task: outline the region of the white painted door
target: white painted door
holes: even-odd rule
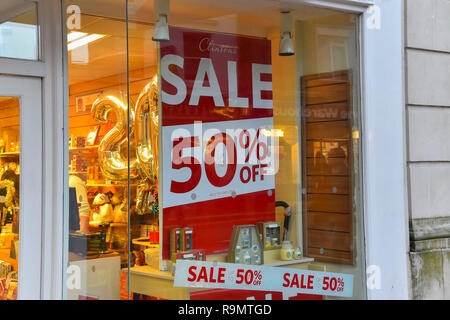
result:
[[[41,241],[42,219],[42,187],[43,183],[42,168],[43,164],[42,119],[42,91],[40,78],[8,76],[0,76],[0,182],[6,180],[13,181],[15,193],[12,201],[5,201],[8,190],[3,189],[4,198],[2,208],[7,210],[2,213],[2,243],[0,260],[9,261],[17,273],[17,299],[39,299],[41,295],[41,260],[42,252]]]

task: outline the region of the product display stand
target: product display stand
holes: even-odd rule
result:
[[[137,266],[130,269],[130,292],[137,293],[160,298],[173,300],[190,299],[190,293],[193,292],[207,290],[211,290],[209,289],[180,287],[173,287],[174,277],[173,272],[158,270],[146,265],[147,266]],[[264,251],[264,257],[265,265],[277,267],[284,266],[294,267],[300,269],[309,269],[309,264],[315,261],[313,258],[303,258],[298,260],[286,261],[282,261],[277,258],[280,254],[280,250]],[[226,254],[215,254],[206,256],[208,261],[226,262]]]

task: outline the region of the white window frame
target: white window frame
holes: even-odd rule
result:
[[[41,183],[42,179],[42,118],[42,79],[34,77],[22,77],[6,75],[0,75],[0,96],[13,97],[19,98],[20,146],[20,190],[14,191],[20,195],[19,212],[19,245],[16,257],[18,264],[18,275],[18,286],[17,299],[40,299],[41,255],[39,251],[41,247],[42,201]]]
[[[42,158],[37,160],[42,162],[42,195],[41,240],[40,264],[34,269],[34,273],[25,276],[40,279],[40,286],[33,293],[33,299],[58,299],[62,297],[63,287],[63,276],[65,272],[63,265],[63,247],[64,233],[63,222],[64,188],[65,184],[64,171],[64,139],[64,130],[63,101],[64,93],[62,61],[63,57],[62,41],[61,0],[31,0],[37,3],[40,55],[37,61],[8,58],[0,58],[0,73],[4,75],[40,78],[42,85]],[[38,270],[40,277],[35,277]],[[30,272],[29,267],[24,272]]]
[[[350,0],[302,0],[307,4],[354,13],[361,14],[360,42],[361,115],[362,167],[365,255],[367,275],[367,299],[410,299],[410,283],[407,253],[409,249],[408,214],[406,179],[406,134],[404,100],[405,93],[404,82],[403,50],[404,46],[403,1],[393,0],[368,0],[364,1]]]
[[[409,299],[409,285],[407,253],[409,249],[406,187],[404,101],[403,50],[403,1],[389,0],[358,1],[354,0],[297,0],[306,4],[354,13],[361,14],[360,47],[361,66],[360,71],[361,86],[362,154],[364,213],[364,224],[366,267],[376,266],[380,272],[380,286],[368,287],[366,296],[370,299]],[[41,299],[60,299],[64,297],[64,282],[66,270],[63,264],[67,253],[64,232],[63,212],[68,212],[63,198],[67,196],[67,183],[65,173],[67,169],[67,147],[68,115],[65,109],[67,105],[67,75],[63,75],[63,19],[66,15],[61,9],[61,0],[40,0],[38,9],[41,32],[42,62],[24,61],[11,64],[10,59],[0,59],[0,70],[5,73],[43,77],[44,123],[44,160],[43,239]],[[381,27],[371,24],[375,10],[381,12]]]

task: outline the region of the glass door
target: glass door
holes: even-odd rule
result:
[[[41,232],[42,200],[42,120],[41,79],[6,76],[0,76],[0,223],[0,300],[31,299],[40,299],[41,265]]]
[[[277,1],[252,1],[186,0],[167,1],[65,0],[67,102],[65,108],[68,124],[67,205],[65,237],[68,243],[66,295],[68,299],[247,299],[265,299],[262,288],[249,295],[234,287],[227,291],[175,285],[175,266],[180,259],[233,264],[248,264],[344,274],[347,292],[339,297],[364,298],[364,260],[360,198],[358,163],[358,31],[358,16],[293,2],[288,11],[281,11]],[[273,299],[329,299],[339,295],[332,292],[297,291],[291,296],[279,293],[271,290]],[[326,158],[318,160],[328,170],[314,171],[316,142],[326,141]],[[302,120],[307,122],[308,132],[302,133]],[[340,289],[344,290],[344,279],[340,278]]]

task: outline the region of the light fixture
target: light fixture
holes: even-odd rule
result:
[[[158,41],[158,42],[170,40],[168,24],[169,8],[169,0],[156,0],[155,3],[156,23],[152,39],[154,41]]]
[[[78,39],[87,35],[87,33],[75,31],[71,31],[67,36],[67,39],[68,43],[69,43]]]
[[[291,56],[295,54],[293,45],[292,40],[292,15],[290,11],[281,11],[280,18],[280,35],[279,56]]]
[[[89,34],[79,35],[82,33],[75,35],[71,36],[72,40],[72,41],[68,43],[67,48],[68,51],[70,51],[77,48],[88,44],[104,37],[105,37],[105,35],[99,34]],[[69,41],[69,37],[68,35],[68,39]],[[75,40],[72,39],[75,38]]]
[[[166,15],[159,15],[159,17],[157,23],[156,23],[152,39],[154,41],[159,41],[159,42],[163,41],[167,41],[171,38],[169,38],[168,20]]]
[[[264,129],[264,128],[260,131],[264,136],[269,137],[283,137],[284,135],[284,131],[281,129]]]

